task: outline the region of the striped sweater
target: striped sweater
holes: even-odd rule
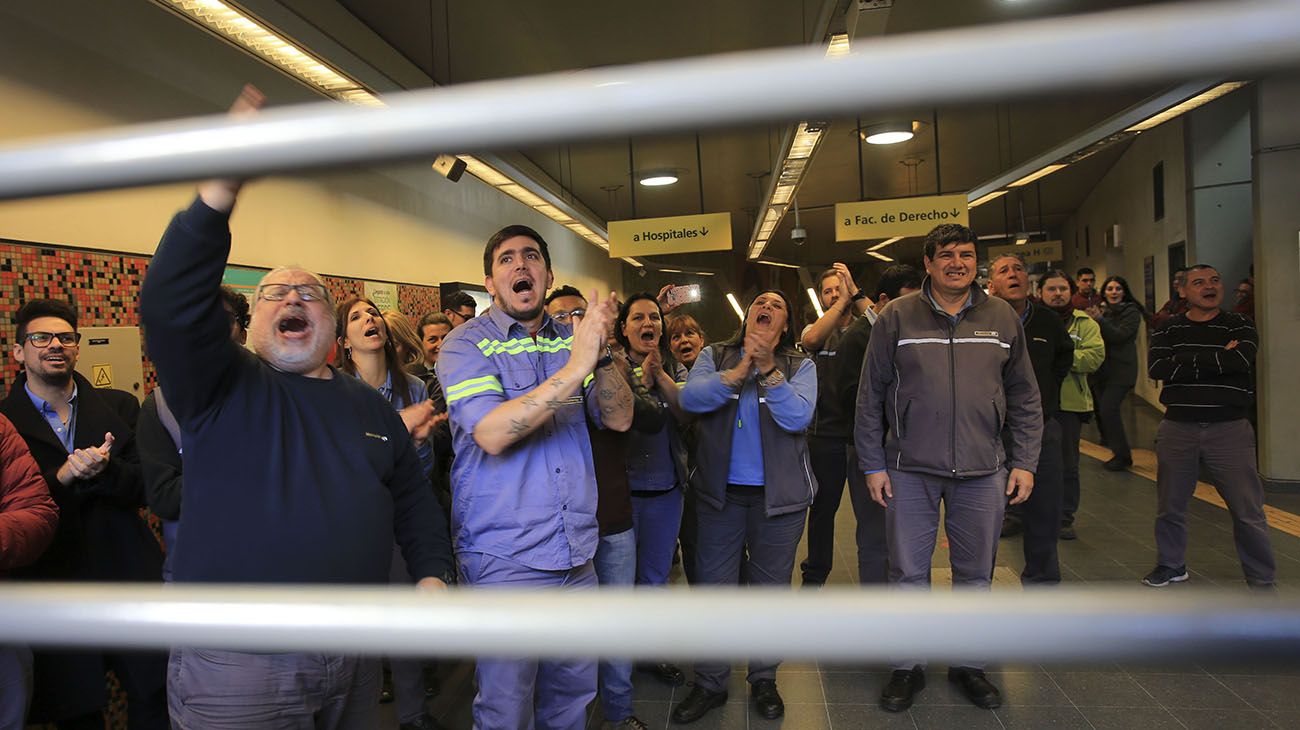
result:
[[[1258,332],[1251,321],[1239,314],[1222,312],[1211,320],[1203,322],[1190,321],[1185,314],[1176,315],[1152,334],[1148,360],[1149,377],[1164,381],[1160,401],[1167,407],[1166,418],[1176,421],[1203,422],[1219,422],[1245,418],[1253,395],[1253,368],[1258,346]],[[1235,340],[1237,344],[1229,350],[1226,345]]]

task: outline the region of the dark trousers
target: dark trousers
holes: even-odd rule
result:
[[[763,487],[729,486],[722,509],[715,509],[702,502],[697,504],[699,527],[699,576],[702,584],[736,585],[741,571],[742,555],[748,550],[747,583],[752,586],[790,586],[797,549],[804,528],[805,510],[767,517]],[[700,662],[695,665],[695,683],[712,693],[725,690],[730,672],[730,662]],[[749,662],[748,682],[764,679],[775,679],[778,660],[753,658]]]
[[[1067,411],[1058,411],[1056,419],[1060,427],[1062,462],[1062,507],[1061,524],[1072,525],[1080,502],[1080,480],[1079,473],[1081,426],[1085,414]]]
[[[0,647],[0,730],[24,730],[26,711],[31,696],[32,684],[32,654],[29,648],[22,646],[15,647]]]
[[[1062,480],[1061,429],[1054,417],[1047,417],[1045,421],[1037,470],[1035,474],[1034,487],[1028,500],[1019,505],[1019,515],[1023,525],[1023,547],[1025,563],[1021,578],[1023,584],[1055,584],[1060,582],[1060,572],[1057,552],[1062,508]]]
[[[1164,419],[1158,427],[1156,449],[1158,464],[1157,484],[1158,510],[1155,528],[1159,564],[1173,568],[1184,566],[1187,541],[1186,510],[1195,490],[1200,467],[1204,465],[1229,510],[1233,523],[1234,540],[1247,583],[1255,585],[1273,584],[1275,577],[1275,563],[1263,507],[1263,488],[1257,472],[1254,431],[1246,419],[1215,423],[1187,423]]]
[[[847,478],[851,503],[856,519],[856,537],[859,583],[865,585],[886,583],[889,579],[889,549],[886,537],[886,510],[871,499],[864,473],[859,466],[855,447],[850,443],[847,448]]]
[[[695,489],[688,485],[684,488],[683,497],[683,507],[680,530],[678,536],[681,552],[681,564],[682,570],[688,584],[693,585],[698,582],[698,553],[697,549],[698,537],[697,501]]]
[[[809,457],[818,488],[808,513],[807,536],[807,558],[801,563],[802,581],[804,585],[820,585],[825,583],[833,565],[835,520],[843,495],[846,476],[846,438],[812,436],[808,438]]]
[[[1121,412],[1121,407],[1127,393],[1132,390],[1132,384],[1102,383],[1097,390],[1097,409],[1099,417],[1099,429],[1108,446],[1116,458],[1131,460],[1131,449],[1126,435]]]

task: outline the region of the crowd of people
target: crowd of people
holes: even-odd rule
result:
[[[581,591],[600,585],[663,588],[677,559],[691,585],[789,586],[806,528],[808,551],[799,568],[804,587],[822,586],[832,570],[835,519],[846,482],[855,519],[860,583],[926,590],[941,519],[947,532],[955,587],[988,591],[1000,535],[1023,531],[1025,585],[1059,584],[1057,541],[1076,537],[1080,426],[1096,412],[1116,470],[1132,462],[1118,406],[1137,378],[1136,338],[1145,316],[1122,277],[1108,277],[1097,293],[1093,271],[1048,271],[1032,293],[1026,264],[1014,255],[992,260],[986,288],[977,282],[976,235],[963,225],[940,225],[925,238],[924,269],[891,265],[869,296],[842,263],[825,270],[816,283],[824,314],[801,329],[787,294],[769,289],[752,296],[736,333],[712,342],[689,311],[670,307],[665,292],[618,296],[555,285],[549,246],[538,232],[522,224],[503,227],[484,246],[484,282],[493,304],[483,313],[463,294],[414,321],[355,295],[336,303],[319,276],[297,267],[275,269],[262,278],[252,302],[221,286],[240,181],[211,179],[165,230],[141,292],[142,326],[160,384],[140,408],[126,392],[95,388],[75,371],[80,340],[77,311],[67,302],[33,299],[19,309],[13,356],[23,371],[0,407],[0,568],[21,579],[306,584],[408,584],[434,595],[449,585]],[[102,727],[106,669],[120,678],[131,728],[375,727],[381,694],[394,696],[402,729],[439,727],[425,711],[426,677],[420,662],[393,660],[387,690],[379,658],[310,653],[253,653],[177,647],[169,654],[0,648],[0,728],[53,721],[61,728]],[[1248,415],[1258,336],[1248,315],[1223,311],[1224,287],[1215,268],[1200,264],[1182,272],[1180,308],[1151,333],[1148,375],[1164,382],[1158,458],[1157,566],[1142,581],[1153,588],[1188,579],[1186,510],[1202,466],[1227,502],[1247,584],[1267,590],[1275,573]],[[598,695],[607,728],[645,728],[633,711],[633,673],[681,686],[689,672],[665,660],[483,658],[476,663],[475,728],[581,728]],[[729,663],[698,662],[690,691],[671,713],[674,723],[692,723],[728,701]],[[878,700],[887,711],[905,711],[925,685],[924,658],[899,656]],[[766,719],[784,715],[774,656],[750,659],[747,677],[753,708]],[[1002,701],[978,656],[948,668],[948,677],[975,706],[994,709]],[[145,504],[163,521],[165,554],[139,513]],[[252,112],[262,99],[247,89],[235,111]]]

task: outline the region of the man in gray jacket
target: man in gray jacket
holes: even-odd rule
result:
[[[916,588],[928,586],[942,501],[955,587],[988,590],[1007,496],[1014,505],[1030,496],[1042,437],[1041,402],[1019,318],[1007,302],[989,297],[973,283],[976,270],[976,237],[968,227],[944,223],[926,235],[924,262],[927,274],[920,291],[892,301],[879,315],[870,339],[858,393],[855,444],[872,499],[885,507],[891,583]],[[905,711],[924,684],[923,662],[911,659],[899,662],[880,699],[883,709]],[[975,705],[989,710],[1000,705],[999,691],[986,679],[980,663],[970,662],[949,669],[949,677]],[[1008,465],[1000,436],[1005,421],[1015,447]]]

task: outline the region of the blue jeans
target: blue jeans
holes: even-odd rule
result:
[[[636,583],[640,585],[661,586],[667,583],[683,515],[683,495],[680,488],[675,487],[664,492],[646,496],[642,493],[634,493],[632,499],[635,539]]]
[[[763,487],[729,486],[722,509],[717,511],[703,501],[697,503],[699,525],[698,568],[701,584],[738,585],[741,568],[742,556],[748,551],[747,583],[754,586],[790,586],[799,541],[804,529],[806,509],[770,517],[766,515]],[[698,662],[695,666],[695,683],[711,693],[725,690],[731,665],[725,662]],[[771,658],[750,658],[747,680],[752,683],[764,679],[774,680],[779,661]]]
[[[22,730],[25,726],[25,717],[32,690],[32,653],[28,647],[0,647],[0,730]]]
[[[474,728],[481,730],[582,730],[586,723],[586,706],[595,698],[597,682],[597,662],[585,659],[509,659],[485,658],[477,661],[476,672],[478,691],[473,704]],[[567,570],[549,571],[530,568],[510,559],[472,552],[463,552],[456,555],[461,584],[475,587],[498,586],[511,588],[581,590],[593,588],[598,584],[592,562]]]
[[[630,529],[619,533],[601,537],[594,560],[594,566],[600,586],[630,586],[635,583],[637,564],[637,548],[635,531]],[[598,663],[599,692],[604,718],[610,722],[617,723],[633,715],[632,661],[625,659],[603,660]]]

